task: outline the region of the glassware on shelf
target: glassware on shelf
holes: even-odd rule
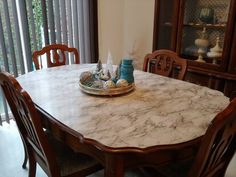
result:
[[[208,7],[205,7],[201,9],[200,12],[199,18],[201,21],[202,22],[207,24],[211,24],[213,23],[214,15],[214,10],[212,8]]]
[[[206,28],[204,26],[202,33],[201,31],[201,35],[200,38],[199,38],[195,40],[195,44],[198,48],[198,52],[197,50],[198,55],[198,59],[194,61],[201,62],[205,62],[203,63],[207,62],[203,59],[204,54],[206,54],[207,48],[209,45],[209,41],[208,41],[206,32]]]
[[[213,59],[213,64],[217,64],[217,60],[221,59],[223,50],[220,46],[220,39],[218,36],[216,39],[216,44],[212,49],[211,47],[210,52],[207,53],[207,55],[208,57]]]

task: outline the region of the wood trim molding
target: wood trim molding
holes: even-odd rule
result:
[[[154,11],[154,20],[153,35],[153,50],[154,52],[157,48],[157,43],[158,39],[157,39],[158,37],[157,32],[158,34],[158,30],[159,14],[160,2],[159,0],[155,0]]]
[[[188,67],[187,71],[190,72],[196,73],[208,76],[213,77],[220,79],[223,79],[232,81],[236,81],[236,75],[228,73],[216,71],[211,70],[210,72],[208,69],[206,69],[193,66],[188,66]]]
[[[89,3],[89,7],[90,13],[89,11],[90,17],[91,18],[90,21],[91,21],[90,26],[91,30],[93,34],[91,34],[91,45],[95,46],[94,47],[94,60],[92,62],[96,63],[98,62],[99,54],[98,37],[98,5],[97,0],[90,0]]]

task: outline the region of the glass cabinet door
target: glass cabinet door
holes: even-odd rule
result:
[[[154,37],[153,50],[160,49],[165,49],[176,50],[176,38],[178,27],[178,20],[179,4],[179,0],[157,0],[155,6],[156,11],[155,18],[155,22],[154,27],[155,25],[154,32]]]
[[[230,4],[231,0],[185,0],[183,13],[181,21],[182,21],[182,29],[179,40],[178,50],[181,56],[190,60],[193,60],[198,62],[211,64],[216,66],[220,66],[222,64],[224,49],[225,38],[227,30],[228,20],[228,16],[230,8]]]

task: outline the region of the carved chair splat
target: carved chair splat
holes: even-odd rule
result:
[[[42,62],[39,57],[45,54],[46,54],[47,64],[48,67],[52,67],[64,65],[67,63],[68,58],[66,57],[67,55],[67,53],[73,53],[74,55],[74,61],[72,61],[76,64],[79,64],[80,62],[79,56],[78,52],[76,48],[70,48],[67,46],[63,44],[51,44],[53,45],[48,45],[41,49],[41,50],[33,52],[33,56],[32,54],[34,65],[35,63],[35,67],[37,70],[43,68]]]
[[[175,52],[167,50],[157,50],[150,54],[147,54],[144,59],[143,70],[143,71],[158,74],[164,76],[175,78],[181,80],[183,80],[186,73],[187,67],[187,61],[184,59],[178,56]]]

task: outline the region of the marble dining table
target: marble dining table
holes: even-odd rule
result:
[[[75,148],[82,149],[87,153],[99,160],[105,166],[105,176],[110,177],[124,176],[124,169],[136,163],[134,159],[130,160],[127,154],[138,159],[140,154],[140,161],[145,160],[145,163],[151,163],[145,156],[153,155],[158,162],[158,155],[154,156],[155,151],[157,155],[161,148],[162,151],[171,147],[182,147],[195,140],[199,140],[204,135],[207,128],[216,115],[224,109],[229,103],[229,99],[220,92],[209,88],[197,85],[191,83],[137,70],[134,71],[135,85],[135,89],[129,93],[118,96],[94,96],[83,92],[79,86],[80,74],[85,71],[94,71],[97,65],[91,64],[74,64],[33,71],[18,77],[17,79],[23,88],[28,92],[37,108],[53,126],[63,130],[64,136],[69,136],[73,137],[73,142],[69,141],[64,137],[60,138]]]

